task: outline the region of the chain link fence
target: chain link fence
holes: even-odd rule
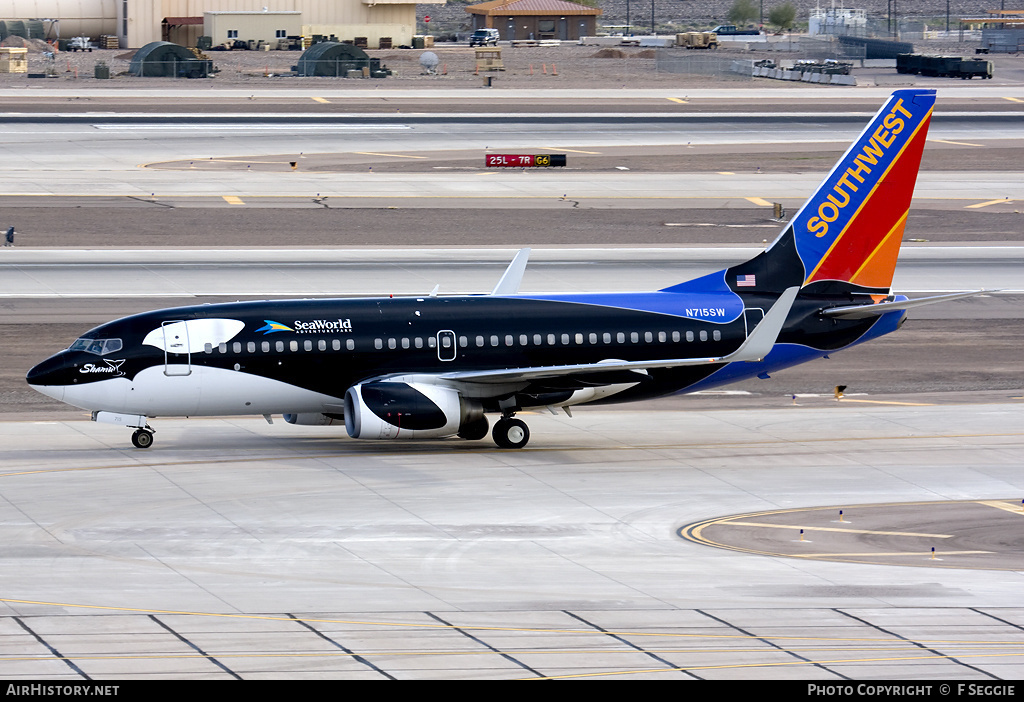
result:
[[[668,49],[661,49],[656,52],[656,71],[666,73],[708,76],[737,81],[751,81],[753,76],[736,73],[733,69],[734,58],[700,54],[695,54],[691,51],[684,51]]]

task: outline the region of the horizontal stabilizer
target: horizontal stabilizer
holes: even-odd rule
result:
[[[598,363],[473,371],[458,371],[439,375],[443,380],[479,383],[516,383],[579,374],[589,374],[654,369],[761,360],[771,351],[785,323],[800,288],[795,286],[786,290],[737,350],[727,356],[636,361],[606,361]]]
[[[840,317],[848,319],[861,319],[879,316],[888,312],[903,310],[990,293],[999,292],[996,290],[980,290],[974,291],[929,297],[909,300],[829,308],[821,310],[822,314],[829,317]]]

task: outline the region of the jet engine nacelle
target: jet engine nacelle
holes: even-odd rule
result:
[[[483,410],[479,404],[462,397],[456,390],[443,386],[395,381],[381,381],[355,385],[348,389],[345,398],[345,420],[347,432],[352,438],[371,439],[411,439],[434,438],[456,435],[465,425],[482,420]]]
[[[283,418],[285,422],[295,425],[316,426],[328,426],[342,423],[345,420],[340,415],[331,415],[320,413],[299,413],[295,414],[284,414]]]

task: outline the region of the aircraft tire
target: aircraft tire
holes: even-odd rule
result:
[[[147,449],[151,447],[154,441],[152,432],[144,429],[137,429],[132,436],[132,443],[136,448]]]
[[[525,447],[529,440],[530,434],[528,427],[523,421],[515,418],[503,418],[496,423],[492,432],[492,436],[497,446],[501,448],[518,449]]]

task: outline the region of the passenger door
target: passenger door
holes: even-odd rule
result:
[[[187,376],[191,374],[191,356],[188,331],[188,326],[185,321],[164,321],[162,325],[165,365],[164,374],[168,376]]]

